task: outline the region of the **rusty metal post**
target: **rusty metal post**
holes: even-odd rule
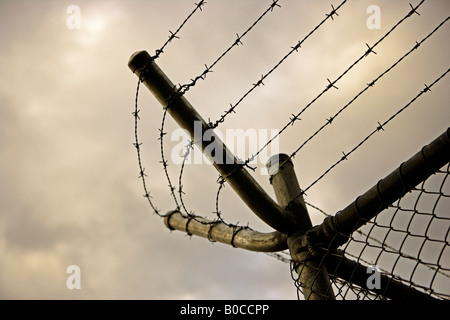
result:
[[[191,217],[183,216],[179,211],[175,210],[166,215],[164,219],[165,225],[171,230],[178,230],[183,231],[190,235],[194,235],[202,237],[214,242],[215,241],[230,245],[236,248],[240,248],[252,251],[263,252],[272,252],[281,251],[287,249],[286,235],[279,232],[263,233],[255,231],[245,227],[239,227],[227,225],[224,222],[214,221],[199,217]]]
[[[311,251],[304,237],[307,231],[311,229],[312,225],[303,197],[298,197],[301,191],[298,181],[296,177],[292,162],[286,154],[280,154],[270,158],[267,164],[271,181],[276,197],[278,203],[285,211],[291,220],[295,221],[296,232],[293,234],[289,234],[287,241],[292,260],[295,262],[295,267],[296,271],[299,276],[299,281],[303,289],[303,293],[306,300],[334,300],[335,296],[333,292],[327,270],[322,256]]]

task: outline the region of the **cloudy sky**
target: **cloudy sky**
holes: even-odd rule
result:
[[[287,264],[261,253],[248,252],[166,229],[161,219],[154,214],[143,196],[134,143],[134,102],[137,79],[127,67],[129,56],[140,49],[155,53],[195,7],[194,1],[135,0],[131,1],[19,1],[0,0],[0,266],[0,299],[297,299]],[[266,80],[243,101],[218,129],[246,129],[259,130],[280,129],[328,85],[327,78],[334,80],[367,50],[366,43],[372,45],[410,11],[408,1],[348,0],[338,13],[304,42],[301,49],[287,58]],[[356,101],[298,153],[293,161],[301,186],[306,187],[372,131],[449,68],[449,26],[447,22],[443,27]],[[340,210],[428,143],[447,129],[450,118],[447,76],[352,155],[308,191],[306,200],[330,213]],[[201,81],[185,95],[205,119],[217,120],[231,103],[235,103],[325,17],[340,1],[284,1],[263,19],[214,68],[205,81]],[[369,55],[335,85],[340,89],[328,91],[302,115],[302,119],[280,136],[279,152],[291,153],[331,116],[447,18],[450,12],[450,3],[445,0],[427,0],[419,10],[420,14],[406,20]],[[175,39],[167,46],[157,62],[174,83],[187,83],[215,61],[271,4],[271,0],[210,0],[188,22]],[[175,208],[162,167],[158,135],[162,114],[161,106],[144,87],[139,96],[140,117],[139,132],[148,186],[156,205],[163,213]],[[199,215],[214,219],[217,172],[208,164],[187,165],[183,178],[186,206]],[[266,232],[272,230],[256,218],[228,186],[220,196],[220,209],[225,220]],[[178,127],[169,117],[165,126],[170,175],[177,182],[180,167],[170,161],[171,135]],[[66,267],[77,264],[81,270],[81,290],[68,290]],[[369,5],[378,5],[380,9],[380,29],[369,29],[367,24]],[[256,171],[254,177],[268,193],[274,196],[267,176]],[[79,28],[69,28],[73,12],[66,9],[75,4],[80,12]],[[320,223],[324,216],[311,209],[310,214],[314,224]]]

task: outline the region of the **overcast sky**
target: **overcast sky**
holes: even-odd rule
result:
[[[166,229],[161,219],[153,214],[143,195],[134,143],[134,102],[137,78],[127,67],[129,56],[140,49],[155,53],[195,7],[194,0],[91,1],[14,1],[0,0],[0,299],[297,299],[287,264],[261,253],[249,252]],[[334,80],[379,39],[411,10],[407,1],[350,0],[316,32],[239,105],[219,128],[224,133],[226,129],[280,129],[328,85],[327,78]],[[450,52],[448,42],[450,27],[448,23],[382,79],[301,150],[293,161],[301,186],[306,187],[377,127],[448,69]],[[448,103],[449,80],[447,76],[340,165],[308,191],[305,199],[333,215],[447,129],[450,118]],[[208,77],[185,94],[204,119],[216,120],[301,40],[341,1],[278,1],[281,6],[269,14],[219,62]],[[280,152],[291,153],[331,116],[443,21],[450,14],[450,3],[446,0],[428,0],[419,8],[419,13],[406,20],[367,57],[356,66],[337,84],[338,90],[330,90],[302,115],[302,119],[280,136]],[[203,72],[205,64],[210,65],[270,6],[272,0],[208,0],[202,11],[197,12],[156,62],[174,83],[184,84]],[[158,136],[163,108],[143,86],[139,98],[142,153],[149,188],[156,206],[164,213],[175,208],[162,170]],[[217,172],[210,165],[187,165],[183,178],[186,206],[197,214],[214,219]],[[229,186],[224,188],[219,199],[224,220],[267,232],[272,230],[256,218]],[[68,290],[66,267],[77,264],[81,269],[81,290]],[[370,15],[366,11],[370,5],[378,5],[381,10],[380,29],[369,29],[366,22]],[[77,5],[80,10],[80,29],[69,29],[67,24],[69,5]],[[167,155],[170,160],[170,136],[178,126],[169,117],[166,122]],[[253,175],[266,191],[273,196],[268,177],[257,172]],[[180,167],[169,161],[171,177],[177,182]],[[315,225],[325,217],[311,209],[310,214]]]

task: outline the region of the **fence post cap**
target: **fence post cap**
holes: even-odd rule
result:
[[[128,63],[128,67],[132,70],[133,73],[138,69],[145,67],[152,59],[150,55],[147,51],[143,50],[142,51],[138,51],[132,54],[130,58]]]
[[[280,153],[282,154],[277,154],[270,157],[266,164],[266,166],[268,170],[269,175],[272,176],[276,174],[278,172],[280,163],[281,164],[288,163],[292,163],[292,162],[287,154]]]

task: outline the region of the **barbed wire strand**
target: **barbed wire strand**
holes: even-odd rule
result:
[[[168,39],[163,45],[160,49],[156,50],[155,55],[151,58],[154,60],[158,59],[163,52],[167,45],[172,42],[172,40],[181,38],[177,35],[195,13],[199,10],[202,11],[202,7],[207,3],[205,0],[201,0],[199,3],[195,3],[196,6],[192,12],[188,15],[175,32],[172,32],[169,30],[170,35],[169,35]]]
[[[446,76],[450,69],[447,69],[444,73],[431,84],[427,86],[422,90],[409,102],[405,106],[400,109],[388,119],[382,123],[378,123],[377,128],[373,131],[360,142],[350,151],[347,153],[343,152],[343,156],[315,180],[296,197],[297,198],[301,196],[319,181],[338,165],[345,160],[347,160],[348,156],[355,152],[357,150],[374,135],[379,132],[383,130],[384,132],[384,127],[401,113],[409,107],[420,97],[425,93],[430,91],[431,88],[443,78]]]
[[[179,85],[178,88],[174,88],[174,92],[164,111],[159,131],[160,131],[159,137],[160,143],[161,161],[172,197],[175,203],[177,210],[180,210],[180,205],[175,193],[176,189],[173,184],[171,180],[170,175],[168,171],[168,163],[165,158],[164,151],[164,135],[167,135],[164,131],[167,110],[170,106],[171,101],[177,97],[184,95],[191,87],[195,86],[198,79],[204,79],[207,73],[211,72],[211,67],[207,68],[204,73],[192,80],[192,83],[184,85]],[[270,11],[272,11],[274,7],[279,6],[277,3],[280,0],[273,0],[271,5],[269,7],[250,27],[240,38],[238,35],[238,40],[224,53],[215,61],[214,65],[218,63],[234,46],[238,44],[243,37]],[[196,11],[194,10],[188,17],[180,27],[174,35],[183,27],[186,22],[192,15]],[[202,2],[197,5],[196,9],[201,8]],[[179,190],[179,195],[183,196],[182,195],[182,191]],[[183,179],[179,176],[179,183]],[[184,208],[187,212],[185,205]],[[218,209],[216,212],[220,212]],[[193,215],[190,212],[189,215]],[[183,171],[181,171],[182,176]]]
[[[186,150],[184,154],[183,153],[183,158],[180,171],[178,185],[179,183],[179,187],[178,189],[180,201],[181,205],[187,216],[194,216],[194,212],[187,209],[185,204],[184,202],[184,198],[183,196],[185,193],[183,189],[182,178],[186,162],[191,153],[191,151],[194,147],[194,143],[190,140],[187,146],[186,145]]]
[[[225,114],[218,120],[214,124],[211,122],[208,123],[210,128],[217,128],[219,123],[223,123],[227,115],[234,112],[234,108],[244,100],[255,88],[263,83],[262,81],[266,78],[282,64],[292,53],[297,51],[303,43],[307,39],[324,24],[330,17],[333,21],[333,15],[338,15],[337,11],[348,1],[344,0],[339,6],[335,8],[332,5],[332,11],[328,14],[326,14],[326,18],[324,19],[300,41],[298,42],[296,46],[292,47],[290,51],[265,75],[239,100],[237,104],[231,106],[229,110],[225,111]],[[220,216],[221,212],[218,207],[220,192],[224,186],[226,179],[220,175],[217,180],[219,185],[216,197],[216,212],[219,216],[219,220],[223,220]],[[273,7],[277,5],[277,1],[273,1],[271,7],[263,13],[262,17],[267,14],[268,10],[273,10]],[[242,166],[247,166],[253,171],[257,168],[253,168],[248,165],[248,162],[242,161]],[[234,44],[229,48],[231,48],[241,42],[240,41],[241,37],[238,36],[238,38]],[[195,78],[190,86],[195,85],[196,81]],[[208,70],[208,67],[203,74]],[[261,16],[258,20],[261,20]],[[179,87],[183,89],[183,86]],[[240,167],[238,165],[236,169]]]
[[[163,168],[168,184],[172,197],[176,206],[176,210],[180,210],[180,206],[175,192],[176,188],[172,183],[168,170],[168,162],[165,158],[164,147],[164,136],[168,133],[164,132],[164,130],[165,122],[168,108],[170,108],[170,102],[167,107],[164,109],[160,130],[159,128],[160,134],[159,132],[160,149],[161,159],[160,163],[162,164]]]
[[[263,81],[277,69],[287,58],[300,49],[302,44],[322,26],[325,22],[331,18],[333,20],[333,15],[338,15],[337,12],[348,0],[344,0],[337,8],[332,7],[332,11],[328,14],[326,14],[326,18],[324,19],[309,32],[303,39],[298,42],[295,46],[291,47],[291,50],[269,70],[266,74],[262,75],[260,79],[255,83],[253,85],[235,104],[230,104],[230,108],[224,112],[224,114],[217,120],[213,123],[210,123],[210,127],[214,128],[218,127],[219,124],[224,122],[226,117],[230,114],[235,112],[236,107],[253,91],[259,86],[264,85]]]
[[[158,208],[154,204],[151,198],[150,192],[148,190],[146,181],[145,177],[147,176],[145,169],[142,163],[141,148],[142,142],[139,141],[138,132],[138,122],[140,119],[139,114],[140,110],[138,108],[138,98],[139,94],[140,84],[142,80],[142,74],[139,78],[138,83],[136,88],[135,105],[135,110],[132,114],[134,118],[135,122],[135,141],[133,144],[137,151],[138,164],[140,172],[139,178],[141,179],[143,186],[145,192],[144,197],[146,197],[154,213],[160,216],[163,216]],[[167,45],[172,42],[173,39],[179,39],[178,33],[182,30],[185,25],[198,10],[202,11],[202,7],[207,3],[205,0],[201,0],[199,3],[195,3],[195,7],[193,11],[188,15],[174,33],[169,30],[170,35],[167,41],[163,44],[161,48],[157,50],[154,56],[152,56],[152,60],[158,59],[163,52]],[[174,189],[167,172],[167,163],[163,157],[162,162],[165,169],[164,170],[169,181],[169,187],[171,188],[171,192],[173,196],[178,209],[180,207],[174,194]],[[162,137],[164,134],[163,130],[166,112],[165,110],[163,117],[160,133],[161,144],[161,148],[163,148],[162,143]]]
[[[325,89],[321,92],[299,112],[296,115],[292,114],[292,118],[289,118],[289,121],[281,128],[277,134],[272,137],[260,148],[258,152],[247,159],[244,163],[249,163],[253,161],[263,150],[282,134],[291,126],[297,121],[301,120],[300,116],[316,102],[320,98],[328,91],[332,88],[337,89],[336,84],[354,67],[362,60],[366,57],[371,53],[376,53],[372,50],[377,46],[384,40],[402,23],[414,13],[418,14],[417,9],[423,4],[425,0],[422,0],[416,7],[412,7],[408,14],[401,19],[382,37],[372,46],[366,45],[369,48],[355,61],[337,78],[333,81],[328,80],[327,78],[328,84]]]
[[[140,85],[142,79],[143,78],[139,77],[136,90],[134,112],[132,112],[134,119],[134,131],[135,141],[133,144],[136,149],[139,169],[139,179],[141,179],[143,187],[145,193],[144,196],[147,200],[151,207],[154,213],[161,216],[160,211],[155,205],[151,199],[150,193],[147,187],[145,176],[146,176],[145,172],[145,168],[144,168],[142,163],[141,148],[142,143],[139,141],[138,128],[138,122],[140,119],[139,114],[140,110],[138,108],[138,101]]]
[[[213,68],[234,48],[238,46],[243,44],[242,40],[268,13],[273,12],[274,8],[281,7],[278,3],[281,0],[272,0],[272,2],[268,8],[240,35],[236,33],[236,40],[212,63],[209,66],[205,64],[205,70],[199,75],[193,78],[190,83],[182,84],[184,85],[179,85],[179,90],[181,94],[184,94],[197,84],[198,80],[205,80],[208,73],[211,73]]]
[[[438,30],[450,19],[448,16],[444,21],[440,23],[437,27],[424,38],[419,42],[416,41],[416,43],[412,49],[407,52],[392,65],[371,82],[366,85],[364,89],[363,89],[334,115],[328,118],[326,122],[307,139],[293,152],[289,156],[286,161],[293,158],[302,148],[322,131],[326,127],[332,124],[335,119],[346,109],[353,103],[363,94],[370,88],[371,88],[384,76],[396,67],[407,57],[413,52],[417,49]]]

